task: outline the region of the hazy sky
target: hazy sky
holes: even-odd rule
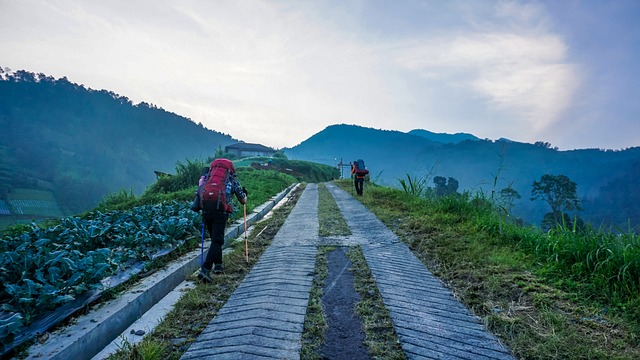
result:
[[[546,141],[562,149],[589,148],[618,149],[640,145],[640,0],[553,0],[545,1],[439,0],[343,0],[325,1],[227,0],[0,0],[0,66],[67,78],[93,89],[106,89],[130,98],[134,103],[146,101],[244,141],[280,148],[296,145],[329,125],[343,123],[404,131],[420,128],[436,132],[469,132],[481,138],[497,139],[503,137],[522,142]]]

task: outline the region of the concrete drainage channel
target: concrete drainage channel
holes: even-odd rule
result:
[[[78,318],[69,326],[50,334],[44,342],[33,345],[28,352],[28,359],[56,359],[60,360],[102,358],[108,356],[112,349],[117,350],[116,342],[133,323],[142,317],[157,304],[162,310],[154,315],[153,309],[146,317],[152,322],[157,323],[173,302],[177,301],[182,290],[191,286],[185,279],[199,269],[202,250],[198,249],[187,254],[167,267],[149,276],[115,299],[99,305],[97,308]],[[265,203],[255,208],[251,214],[247,214],[247,227],[261,219],[299,184],[293,184]],[[242,235],[244,231],[244,221],[241,219],[228,228],[225,234],[225,245]],[[204,249],[208,249],[207,242]]]

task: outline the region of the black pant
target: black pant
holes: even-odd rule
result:
[[[363,188],[364,178],[360,178],[356,177],[354,181],[355,185],[355,188],[358,195],[362,195],[363,193]]]
[[[229,214],[226,212],[210,212],[206,213],[203,213],[204,221],[205,225],[208,230],[211,237],[211,244],[205,260],[202,267],[211,270],[214,264],[222,264],[222,247],[224,244],[225,229]]]

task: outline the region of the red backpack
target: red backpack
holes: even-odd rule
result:
[[[362,159],[358,159],[355,163],[355,168],[356,166],[355,173],[356,175],[360,176],[364,176],[368,174],[369,172],[366,168],[363,160]]]
[[[219,211],[232,212],[233,208],[229,203],[231,196],[231,183],[230,179],[232,174],[235,174],[235,169],[233,164],[229,159],[220,158],[214,160],[211,164],[204,184],[200,192],[200,206],[202,210],[206,212],[213,211]]]

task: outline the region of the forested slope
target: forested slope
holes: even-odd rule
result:
[[[52,192],[65,214],[74,214],[91,208],[108,192],[124,188],[139,193],[155,179],[154,171],[172,172],[177,160],[206,158],[213,155],[216,149],[235,142],[230,136],[207,129],[191,120],[146,103],[134,104],[126,97],[104,90],[94,90],[71,82],[65,78],[58,79],[40,74],[19,71],[0,74],[0,189],[3,200],[18,188],[44,190]]]

